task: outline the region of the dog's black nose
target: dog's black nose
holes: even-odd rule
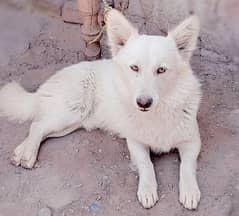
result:
[[[136,99],[137,105],[141,108],[147,109],[148,108],[152,105],[153,101],[154,100],[150,97],[146,96],[143,96],[139,97]]]

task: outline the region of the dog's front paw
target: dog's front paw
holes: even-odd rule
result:
[[[16,166],[21,166],[27,169],[30,169],[34,167],[37,157],[37,152],[33,151],[33,149],[27,148],[24,144],[20,144],[22,145],[17,146],[11,159],[11,163]]]
[[[200,196],[201,196],[199,188],[197,182],[191,183],[193,182],[181,182],[179,186],[180,195],[179,199],[181,203],[182,203],[184,207],[191,210],[196,209],[200,200]]]
[[[154,206],[158,200],[157,185],[157,183],[154,183],[150,184],[150,181],[146,183],[140,182],[139,185],[137,194],[138,198],[138,199],[145,209],[146,208],[150,208]]]

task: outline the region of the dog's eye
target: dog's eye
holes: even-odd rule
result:
[[[157,70],[157,74],[161,74],[166,72],[167,70],[167,68],[162,66],[163,67],[159,67]]]
[[[131,64],[130,69],[136,72],[140,71],[139,70],[139,67],[136,65],[132,65]]]

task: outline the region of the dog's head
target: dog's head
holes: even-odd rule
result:
[[[138,34],[138,32],[122,14],[116,10],[112,10],[108,13],[107,20],[107,32],[114,63],[118,65],[120,71],[117,75],[121,93],[125,94],[138,109],[142,111],[147,111],[157,107],[161,99],[166,97],[182,75],[183,68],[189,64],[190,58],[195,47],[199,31],[199,19],[195,16],[191,16],[174,29],[168,33],[166,37],[162,36],[142,35]]]

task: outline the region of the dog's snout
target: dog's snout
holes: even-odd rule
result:
[[[153,99],[150,97],[146,96],[143,96],[139,97],[136,99],[137,105],[141,108],[145,109],[149,108],[152,104],[153,103]]]

